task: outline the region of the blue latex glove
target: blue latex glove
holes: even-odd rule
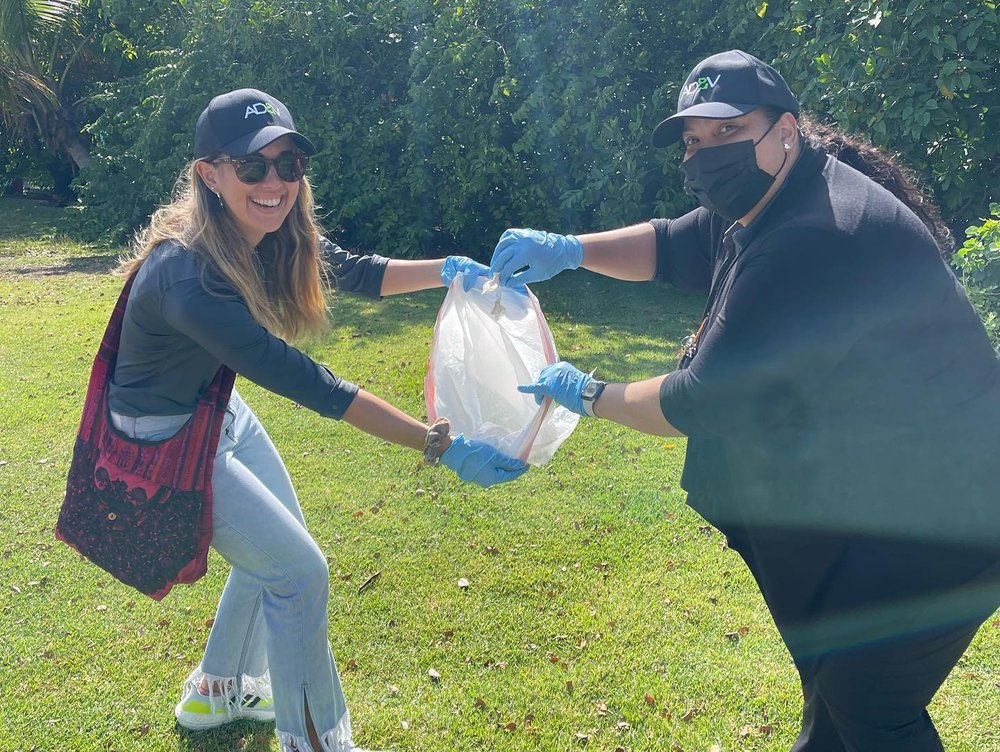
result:
[[[463,274],[463,288],[467,293],[475,283],[477,277],[490,275],[489,268],[467,257],[461,256],[447,256],[440,272],[440,278],[445,287],[449,287],[454,278],[459,274]]]
[[[579,239],[571,235],[562,235],[529,229],[508,229],[501,236],[494,250],[489,271],[489,275],[500,274],[500,284],[510,287],[547,280],[564,270],[578,268],[583,260],[583,248]]]
[[[453,437],[450,447],[440,456],[440,462],[450,468],[464,481],[472,482],[484,488],[518,478],[528,470],[528,465],[520,460],[500,453],[497,449],[481,441],[465,439],[463,433]]]
[[[544,367],[534,384],[518,385],[518,391],[534,395],[536,403],[540,405],[545,397],[551,397],[555,402],[580,415],[586,417],[581,394],[587,384],[593,380],[592,376],[581,371],[565,361],[561,361]]]

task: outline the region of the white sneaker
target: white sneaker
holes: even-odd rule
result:
[[[243,676],[241,692],[237,691],[237,679],[208,677],[209,694],[203,694],[198,687],[205,675],[198,669],[185,680],[181,698],[175,708],[175,714],[178,724],[190,730],[208,730],[239,719],[251,719],[261,721],[274,721],[273,699],[268,674],[261,677]]]

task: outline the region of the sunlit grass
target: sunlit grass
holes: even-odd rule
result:
[[[420,467],[415,454],[314,415],[241,379],[237,387],[267,426],[293,477],[314,535],[331,561],[330,635],[361,745],[404,752],[617,750],[788,750],[797,731],[799,700],[796,674],[750,577],[722,537],[685,506],[679,483],[685,441],[642,436],[603,422],[584,421],[551,463],[516,482],[486,491],[459,483],[447,470]],[[213,553],[209,576],[155,604],[82,560],[52,537],[90,363],[121,282],[107,273],[117,251],[76,245],[62,236],[60,213],[6,200],[0,205],[0,391],[5,397],[0,433],[0,679],[4,692],[0,749],[18,751],[276,750],[271,727],[246,724],[205,735],[178,733],[171,714],[182,680],[199,657],[227,569]],[[536,287],[563,356],[610,379],[638,378],[670,369],[676,345],[700,314],[700,300],[650,285],[624,285],[579,272]],[[375,304],[340,296],[332,310],[337,326],[309,351],[337,372],[419,416],[423,414],[422,383],[439,290]],[[931,707],[949,751],[1000,751],[1000,627],[984,628]],[[360,595],[358,586],[377,571],[380,578]]]

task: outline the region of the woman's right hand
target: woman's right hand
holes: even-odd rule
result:
[[[445,287],[449,287],[456,276],[463,275],[463,288],[466,293],[473,287],[478,277],[489,275],[489,268],[467,257],[451,255],[446,258],[442,265],[440,276],[441,282]]]
[[[451,439],[450,445],[440,457],[440,462],[450,468],[464,481],[472,482],[484,488],[518,478],[528,470],[528,465],[520,460],[502,454],[495,448],[481,441],[466,439],[461,433]]]
[[[490,265],[490,275],[500,274],[501,285],[512,287],[547,280],[564,270],[578,268],[583,262],[583,248],[579,238],[572,236],[527,229],[508,229],[501,236],[495,248]]]

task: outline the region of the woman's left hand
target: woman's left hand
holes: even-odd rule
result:
[[[449,287],[454,278],[460,274],[464,275],[463,280],[463,288],[467,293],[475,283],[477,277],[483,276],[488,277],[490,273],[489,267],[479,263],[468,257],[462,256],[448,256],[445,260],[440,273],[441,280],[445,287]]]

